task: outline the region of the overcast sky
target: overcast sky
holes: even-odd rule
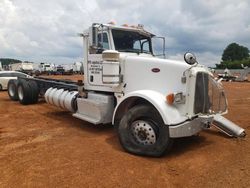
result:
[[[90,26],[92,22],[106,23],[112,20],[121,25],[125,23],[130,24],[142,24],[150,31],[158,35],[166,37],[166,50],[168,58],[177,59],[183,59],[183,54],[187,51],[191,51],[195,53],[199,62],[206,65],[211,66],[220,62],[222,52],[229,43],[236,42],[250,48],[250,0],[179,0],[146,0],[142,1],[128,0],[31,0],[0,0],[0,57],[7,57],[38,62],[45,61],[57,63],[70,63],[82,59],[82,45],[81,38],[77,37],[77,33],[81,32]]]

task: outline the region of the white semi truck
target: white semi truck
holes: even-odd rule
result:
[[[23,72],[27,74],[28,74],[32,73],[34,69],[33,67],[33,63],[31,62],[22,62],[18,63],[14,63],[10,64],[10,69],[13,71],[18,71]]]
[[[82,74],[83,72],[83,63],[81,62],[74,62],[73,65],[73,72],[77,74],[80,74],[78,73]]]
[[[47,103],[60,107],[71,112],[74,117],[98,125],[112,123],[117,130],[120,142],[125,150],[134,154],[152,156],[161,156],[171,147],[174,138],[185,137],[195,135],[204,129],[209,128],[212,124],[230,136],[241,137],[245,136],[246,131],[220,115],[227,113],[227,101],[221,84],[216,81],[206,67],[197,63],[195,56],[190,53],[184,55],[184,61],[176,61],[157,58],[152,49],[152,39],[156,36],[145,30],[141,25],[130,27],[126,25],[118,26],[111,24],[102,24],[94,23],[89,29],[82,33],[84,48],[84,81],[80,80],[78,83],[40,78],[20,78],[9,82],[8,91],[11,100],[19,100],[21,104],[29,104],[36,103],[39,95],[43,95]]]
[[[41,74],[47,74],[49,75],[54,73],[55,72],[54,68],[55,70],[55,66],[54,64],[41,62],[42,63],[34,63],[33,66],[34,70],[33,71],[35,74],[37,76]]]

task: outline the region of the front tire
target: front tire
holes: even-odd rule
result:
[[[124,116],[121,120],[118,129],[119,139],[121,144],[125,150],[131,153],[139,155],[158,157],[163,155],[172,145],[172,140],[169,136],[169,126],[165,125],[159,113],[155,108],[148,105],[139,105],[130,109]]]

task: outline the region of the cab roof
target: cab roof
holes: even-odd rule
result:
[[[106,27],[112,29],[122,30],[131,31],[138,32],[145,35],[152,37],[155,36],[154,34],[149,32],[150,31],[145,30],[143,25],[137,24],[139,25],[134,25],[130,26],[126,24],[119,26],[121,25],[117,25],[112,23],[105,24],[97,23],[92,24],[94,25]]]

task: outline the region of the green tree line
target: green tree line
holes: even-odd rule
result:
[[[2,65],[8,65],[12,63],[20,63],[21,61],[16,59],[4,58],[0,58],[0,63],[1,61]]]
[[[236,43],[232,43],[228,45],[223,52],[222,56],[222,60],[220,64],[216,64],[216,68],[221,69],[226,69],[224,68],[233,69],[238,69],[242,68],[241,64],[244,64],[242,65],[246,66],[250,67],[250,59],[249,52],[250,52],[248,48],[244,46],[242,46]]]

